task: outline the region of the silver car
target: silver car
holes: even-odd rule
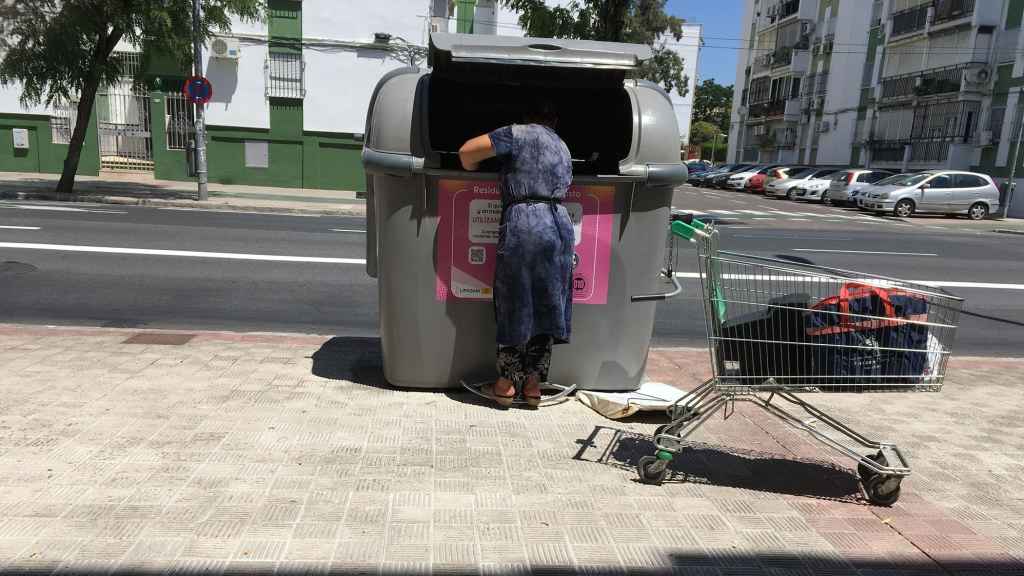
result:
[[[857,205],[857,198],[865,188],[885,178],[890,177],[894,173],[884,170],[862,169],[850,169],[836,174],[823,198],[823,202],[839,205]]]
[[[788,174],[786,178],[775,180],[766,186],[766,195],[770,197],[785,197],[791,200],[796,198],[794,189],[811,180],[816,179],[826,178],[836,171],[836,168],[827,168],[803,167],[791,170]]]
[[[897,175],[884,179],[865,189],[859,199],[866,210],[877,212],[890,212],[898,217],[908,217],[917,212],[926,212],[952,214],[966,214],[971,220],[981,220],[999,209],[1000,194],[998,188],[988,175],[969,172],[932,170],[923,172]]]

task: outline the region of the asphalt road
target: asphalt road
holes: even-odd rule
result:
[[[367,336],[376,335],[376,284],[364,272],[365,239],[363,219],[182,210],[101,205],[0,202],[0,322],[63,325],[290,332]],[[902,222],[869,222],[855,213],[822,207],[797,207],[785,202],[770,210],[758,204],[738,204],[683,188],[675,197],[676,207],[697,211],[720,222],[722,248],[761,255],[798,258],[816,263],[903,278],[951,283],[949,290],[968,299],[968,312],[963,318],[956,351],[961,354],[1021,356],[1024,346],[1024,236],[1000,235],[945,219]],[[654,343],[661,345],[704,345],[704,323],[694,279],[684,278],[684,296],[660,305]],[[697,270],[691,248],[681,249],[678,271],[689,274]],[[715,218],[713,210],[732,212]]]

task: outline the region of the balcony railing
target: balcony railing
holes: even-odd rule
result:
[[[938,68],[902,75],[889,77],[882,80],[882,99],[888,99],[905,98],[913,96],[927,96],[957,92],[960,90],[963,72],[970,65],[966,63],[952,66]]]
[[[782,47],[777,49],[773,52],[773,56],[771,60],[771,66],[773,69],[790,65],[792,63],[794,51],[792,47]]]
[[[976,0],[934,0],[934,5],[935,9],[932,23],[936,25],[972,16],[974,12]]]
[[[782,129],[777,129],[773,131],[773,139],[776,148],[791,148],[795,147],[797,138],[797,131],[793,128],[786,128]]]
[[[785,114],[786,102],[783,100],[754,104],[749,107],[749,118],[761,118],[777,116],[781,116]]]
[[[929,3],[925,3],[913,7],[895,12],[892,15],[893,22],[892,31],[892,36],[899,36],[916,32],[925,28],[927,21],[928,8],[932,5]]]

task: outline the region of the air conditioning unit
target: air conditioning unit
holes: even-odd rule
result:
[[[240,42],[238,38],[224,37],[217,37],[212,40],[210,45],[212,57],[221,59],[236,60],[240,58],[241,51],[240,48]]]
[[[979,145],[984,146],[993,145],[993,132],[990,130],[981,130],[979,136]]]
[[[965,78],[968,83],[974,85],[986,85],[992,77],[991,69],[987,66],[982,66],[967,71]]]
[[[821,133],[826,133],[830,131],[831,127],[829,120],[824,120],[819,123],[818,130]]]
[[[800,34],[804,36],[808,36],[814,32],[815,21],[806,20],[801,22],[801,30]]]

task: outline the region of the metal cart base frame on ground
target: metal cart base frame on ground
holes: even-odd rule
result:
[[[797,395],[812,392],[936,392],[941,390],[963,300],[940,290],[890,278],[813,265],[809,263],[718,251],[718,230],[695,221],[693,226],[673,221],[667,270],[673,271],[674,239],[685,238],[698,243],[698,265],[713,376],[668,408],[670,422],[655,430],[656,454],[640,458],[638,469],[641,481],[658,485],[667,477],[669,462],[685,448],[687,439],[716,413],[733,414],[736,402],[749,402],[856,462],[867,500],[875,504],[889,506],[899,499],[902,479],[912,473],[907,460],[895,444],[872,440]]]

